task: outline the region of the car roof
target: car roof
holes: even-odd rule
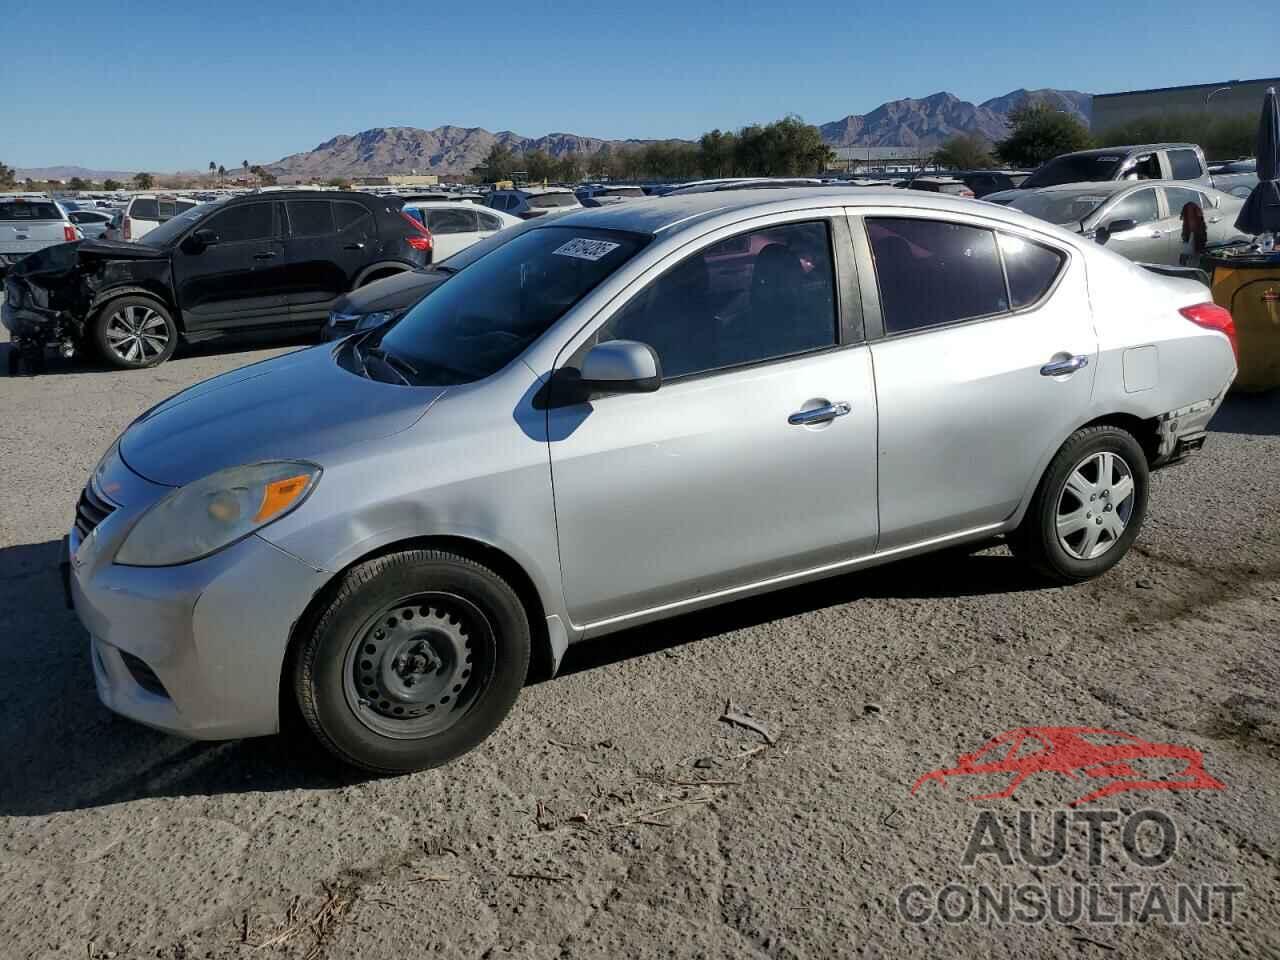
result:
[[[1204,183],[1193,181],[1147,179],[1145,180],[1091,181],[1060,184],[1020,191],[1028,194],[1040,192],[1058,194],[1083,193],[1092,193],[1113,194],[1129,189],[1158,186],[1170,186],[1203,191],[1210,188]]]
[[[922,191],[909,191],[888,187],[850,188],[846,186],[813,186],[788,188],[731,190],[638,199],[627,203],[587,209],[568,214],[553,221],[555,226],[580,226],[647,234],[656,234],[675,229],[684,229],[714,216],[740,210],[759,208],[760,214],[826,206],[838,207],[889,206],[979,215],[1043,229],[1044,223],[1015,210],[978,200]]]
[[[1120,153],[1124,154],[1146,152],[1158,150],[1177,149],[1194,149],[1197,145],[1189,143],[1164,142],[1158,143],[1131,145],[1119,145],[1072,152],[1062,156],[1097,156]]]

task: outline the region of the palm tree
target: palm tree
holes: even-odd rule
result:
[[[250,171],[250,165],[248,160],[242,160],[242,167],[246,174]]]
[[[208,165],[208,168],[210,175],[211,180],[216,173],[217,165],[214,161],[210,161]]]

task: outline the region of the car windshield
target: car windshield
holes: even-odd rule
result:
[[[213,208],[213,204],[201,204],[180,213],[154,228],[145,235],[142,242],[149,246],[166,247],[173,243],[198,221],[204,218]]]
[[[1022,189],[1030,189],[1069,183],[1111,181],[1125,157],[1121,154],[1117,154],[1067,155],[1048,161],[1021,184]]]
[[[1064,225],[1077,224],[1086,218],[1112,195],[1100,192],[1061,193],[1047,192],[1025,192],[1010,199],[1007,205],[1030,215],[1054,224]]]
[[[359,344],[357,349],[379,348],[402,363],[420,384],[449,385],[482,379],[505,367],[566,312],[643,247],[646,237],[613,231],[558,226],[531,230],[511,240],[445,281],[370,344]]]

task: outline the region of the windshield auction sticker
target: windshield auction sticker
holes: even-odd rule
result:
[[[565,243],[553,251],[553,254],[591,261],[597,261],[619,247],[620,244],[606,241],[580,238],[576,238]]]

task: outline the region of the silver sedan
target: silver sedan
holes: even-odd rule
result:
[[[1148,504],[1150,470],[1194,452],[1236,371],[1232,319],[1196,283],[1153,275],[1087,239],[1010,209],[923,192],[807,188],[693,194],[598,208],[536,226],[451,276],[395,323],[209,379],[146,412],[109,448],[84,488],[70,536],[70,595],[89,634],[98,695],[108,707],[145,724],[199,739],[272,734],[286,711],[341,761],[378,773],[439,765],[478,745],[513,708],[533,655],[556,668],[569,644],[696,609],[933,550],[1002,536],[1041,576],[1067,585],[1100,575],[1121,559],[1139,534]]]
[[[1088,236],[1134,262],[1178,266],[1183,249],[1181,212],[1187,202],[1199,206],[1204,216],[1208,245],[1222,244],[1243,237],[1233,224],[1244,202],[1233,195],[1196,183],[1148,180],[1066,184],[1034,190],[1007,191],[995,201]]]

